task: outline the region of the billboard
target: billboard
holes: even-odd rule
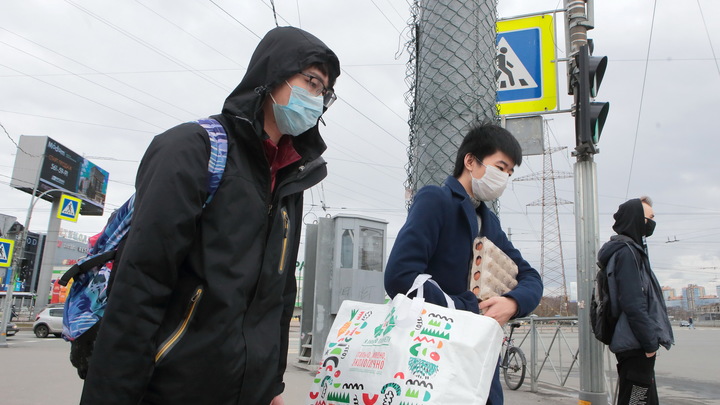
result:
[[[99,215],[103,214],[109,176],[108,172],[47,136],[31,136],[21,135],[11,182],[11,186],[31,194],[37,188],[37,195],[52,189],[58,189],[79,197],[83,200],[81,215]],[[50,195],[46,195],[42,197],[50,202],[54,198]]]

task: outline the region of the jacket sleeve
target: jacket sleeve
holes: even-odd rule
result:
[[[659,348],[658,340],[654,333],[655,328],[651,322],[647,299],[647,293],[643,288],[641,268],[638,268],[639,263],[636,259],[643,259],[638,252],[633,256],[632,247],[622,247],[615,255],[615,275],[617,291],[617,303],[620,310],[625,313],[630,329],[646,353],[652,353]]]
[[[486,227],[486,229],[491,229],[492,235],[488,236],[493,242],[499,248],[513,260],[518,267],[517,281],[518,283],[514,289],[503,295],[515,300],[518,306],[518,311],[513,318],[527,316],[539,305],[543,290],[543,285],[542,280],[538,272],[523,258],[521,254],[508,239],[501,227],[499,219],[493,214],[486,218],[493,223]]]
[[[178,277],[177,270],[196,236],[197,224],[206,197],[207,169],[210,147],[205,131],[197,124],[183,124],[158,136],[152,141],[141,162],[136,181],[136,196],[131,228],[112,288],[115,299],[109,300],[96,343],[80,403],[95,404],[138,404],[152,374],[156,349],[155,336],[165,313],[165,309]]]
[[[399,233],[388,260],[384,277],[385,289],[391,298],[400,293],[406,294],[417,276],[426,272],[431,259],[436,251],[442,228],[450,208],[450,202],[439,187],[424,187],[416,195],[405,224]],[[479,313],[478,302],[474,294],[469,290],[457,295],[450,295],[455,304],[456,308]],[[447,306],[445,297],[442,291],[433,285],[426,283],[424,287],[425,301],[443,306]]]

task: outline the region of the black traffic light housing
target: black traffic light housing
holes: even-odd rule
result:
[[[575,97],[576,150],[579,155],[599,153],[597,146],[609,109],[609,102],[593,102],[592,100],[597,94],[603,79],[608,60],[607,56],[599,57],[592,57],[589,45],[582,45],[575,56],[576,76],[573,82],[573,93]]]

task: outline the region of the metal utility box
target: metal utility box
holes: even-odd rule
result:
[[[319,363],[325,341],[342,301],[346,299],[375,303],[384,303],[385,297],[383,278],[387,240],[387,221],[360,216],[338,215],[331,218],[319,218],[317,223],[306,225],[305,254],[305,267],[303,280],[299,362],[313,368]]]

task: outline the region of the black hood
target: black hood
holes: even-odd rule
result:
[[[613,229],[617,234],[627,236],[639,245],[644,245],[643,238],[645,234],[645,220],[643,207],[640,199],[632,199],[619,206],[618,211],[614,214],[615,224],[613,225]]]
[[[606,266],[613,254],[628,244],[636,249],[637,252],[643,255],[647,255],[645,251],[641,246],[637,244],[630,238],[624,235],[613,235],[608,242],[604,244],[598,252],[598,261],[602,266]]]
[[[328,68],[329,85],[331,89],[340,73],[340,66],[337,56],[321,41],[310,33],[294,27],[280,27],[270,30],[260,42],[252,56],[245,75],[240,83],[225,101],[222,112],[227,115],[240,117],[257,124],[259,114],[264,98],[272,88],[312,64],[323,64]],[[317,133],[317,126],[315,126],[310,131]]]

